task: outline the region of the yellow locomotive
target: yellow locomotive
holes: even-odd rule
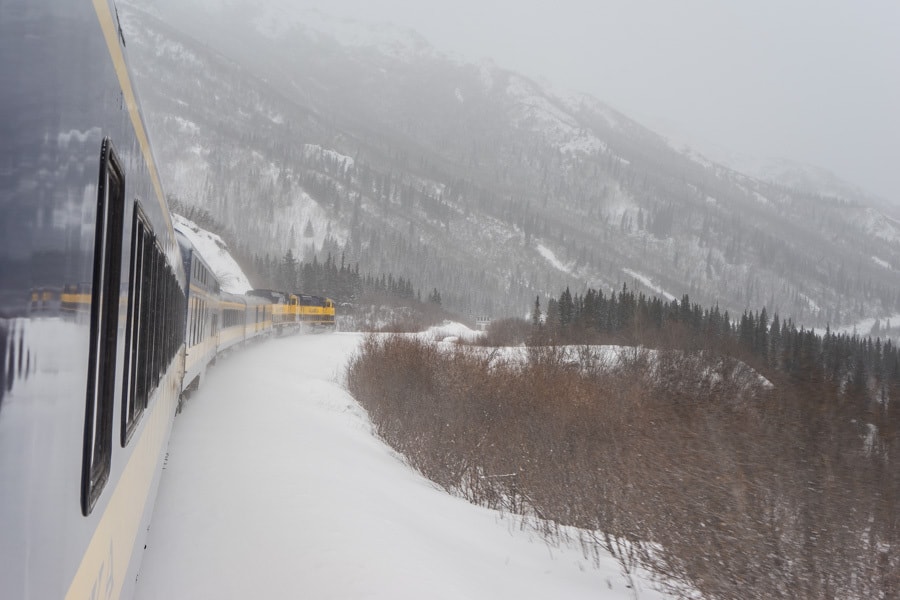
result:
[[[323,297],[298,293],[291,295],[292,299],[296,299],[296,321],[302,324],[317,328],[327,328],[333,330],[335,326],[335,314],[334,303],[331,299]]]
[[[276,330],[285,330],[298,326],[303,325],[315,328],[329,329],[333,330],[335,326],[335,308],[333,299],[301,293],[289,293],[275,290],[261,289],[248,291],[246,295],[264,298],[270,302],[271,318]]]

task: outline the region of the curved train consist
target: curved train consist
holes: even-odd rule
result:
[[[215,361],[216,356],[237,345],[265,335],[278,335],[303,328],[327,331],[335,328],[335,308],[332,299],[304,294],[261,289],[247,291],[245,295],[223,293],[212,269],[192,245],[185,234],[176,228],[175,232],[182,259],[182,266],[186,276],[187,300],[183,341],[185,346],[185,373],[182,379],[182,392],[190,391],[198,386],[208,365]]]
[[[125,55],[125,41],[113,0],[0,0],[0,295],[0,589],[3,597],[99,599],[132,597],[174,414],[185,391],[198,385],[206,369],[221,352],[252,339],[309,325],[334,328],[334,303],[328,299],[267,290],[241,295],[223,294],[209,266],[172,224]]]

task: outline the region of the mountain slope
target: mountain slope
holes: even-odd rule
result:
[[[153,13],[131,5],[122,18],[166,184],[185,203],[205,207],[229,227],[242,251],[283,255],[288,248],[306,256],[342,253],[364,270],[391,271],[424,289],[439,288],[445,305],[462,312],[482,314],[524,314],[538,294],[558,294],[562,288],[635,286],[650,293],[661,292],[736,312],[763,307],[808,326],[838,325],[897,312],[900,277],[900,225],[860,195],[806,192],[742,174],[692,153],[675,150],[665,139],[590,97],[555,92],[525,77],[490,64],[467,64],[441,54],[411,32],[373,29],[284,6],[259,10],[240,3],[174,3],[158,0]]]

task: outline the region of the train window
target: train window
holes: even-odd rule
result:
[[[159,323],[161,307],[160,304],[160,291],[162,275],[162,262],[160,253],[156,247],[154,250],[153,261],[154,265],[153,288],[151,299],[152,307],[153,307],[151,321],[155,325]],[[149,329],[150,341],[150,358],[149,362],[150,382],[150,390],[154,389],[158,386],[160,371],[159,367],[160,363],[159,328],[154,326]]]
[[[146,308],[141,305],[147,301],[144,293],[144,272],[148,267],[148,259],[146,239],[150,234],[150,229],[139,202],[135,201],[132,230],[131,261],[129,279],[129,296],[127,316],[123,377],[121,443],[123,447],[128,443],[146,405],[145,397],[142,387],[139,395],[139,367],[145,359],[143,355],[145,328],[141,326],[146,315]]]
[[[194,314],[192,328],[192,335],[193,345],[199,344],[199,333],[200,311],[200,304],[198,298],[194,298]]]
[[[137,242],[140,246],[141,264],[140,272],[136,274],[136,283],[135,298],[139,298],[135,307],[136,311],[136,320],[134,333],[136,345],[134,351],[134,365],[132,369],[132,387],[133,401],[136,407],[143,404],[149,390],[146,380],[146,371],[148,342],[147,331],[150,315],[150,301],[148,291],[151,285],[152,269],[152,257],[153,235],[152,230],[148,227],[143,229],[143,234]]]
[[[136,202],[133,223],[133,235],[126,331],[126,346],[122,396],[122,426],[121,445],[126,446],[149,403],[153,390],[157,388],[169,365],[181,346],[186,310],[184,294],[164,254],[140,205]]]
[[[119,292],[121,271],[125,181],[123,171],[109,139],[105,138],[102,142],[95,232],[89,355],[81,481],[81,508],[85,516],[90,514],[109,477],[112,446],[113,405],[119,302]]]

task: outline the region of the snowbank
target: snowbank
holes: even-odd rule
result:
[[[467,342],[473,342],[485,335],[485,331],[476,331],[461,323],[446,320],[440,325],[433,326],[414,336],[423,341],[454,342],[460,341]]]
[[[614,560],[604,556],[598,569],[576,548],[551,549],[512,519],[452,497],[410,469],[397,454],[374,436],[367,415],[337,382],[362,338],[360,334],[317,335],[273,339],[220,360],[176,420],[137,586],[137,600],[212,598],[269,598],[530,600],[552,598],[606,600],[638,597],[652,600],[664,597],[639,580],[640,590],[629,590]]]

